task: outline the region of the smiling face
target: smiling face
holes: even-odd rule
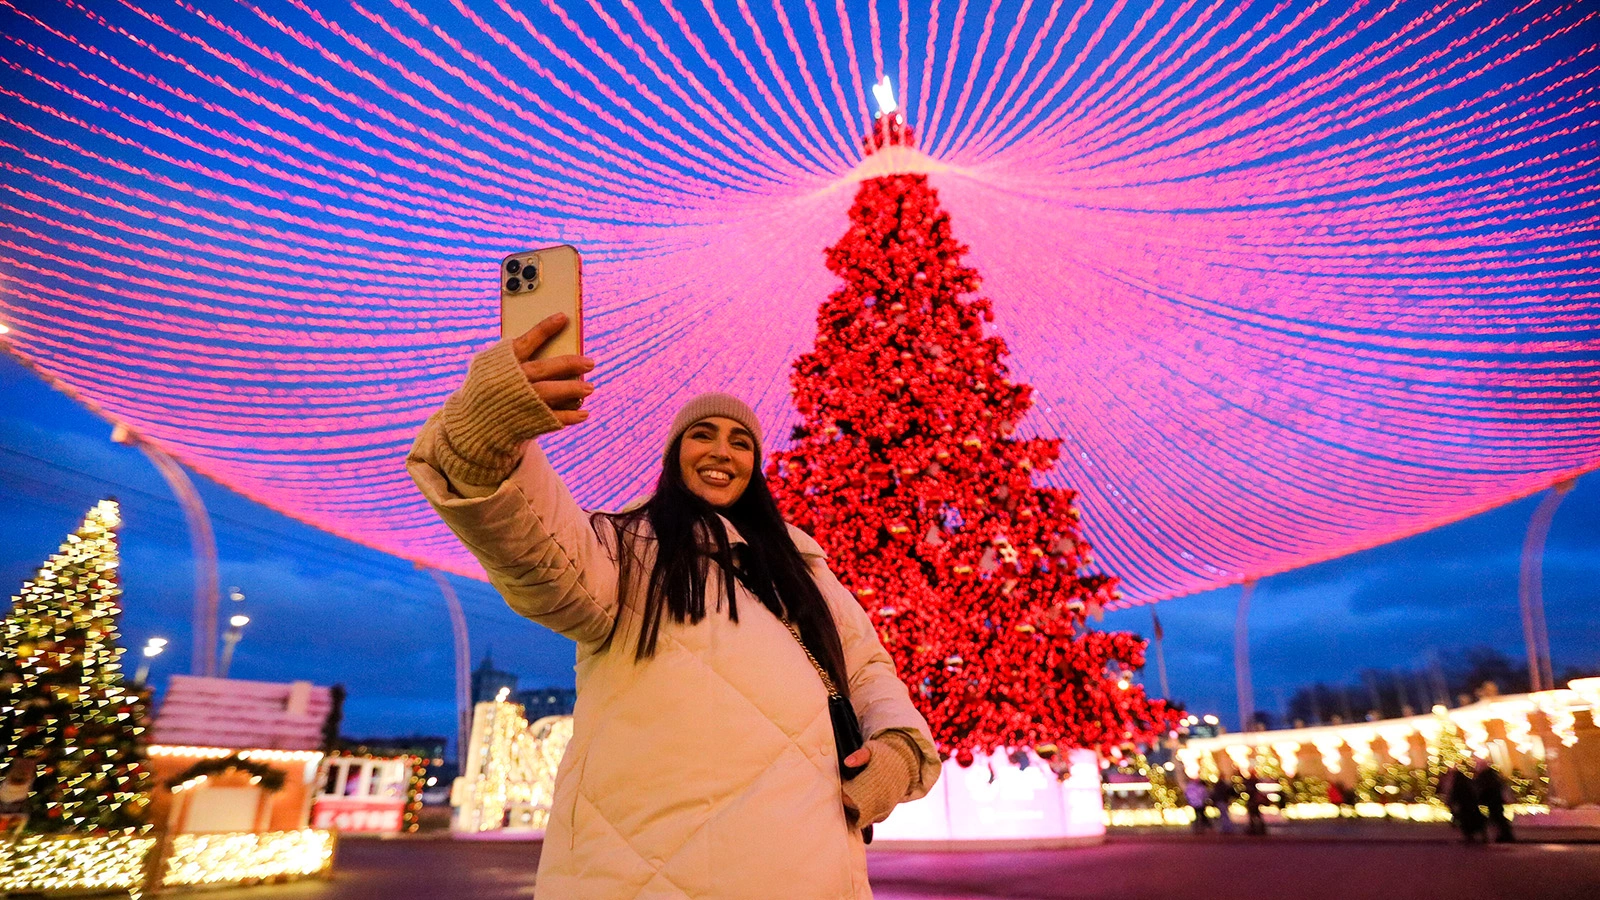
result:
[[[748,486],[755,466],[756,441],[751,433],[735,420],[722,417],[710,417],[696,422],[685,431],[680,443],[679,462],[682,479],[691,491],[715,507],[726,508],[738,500]]]

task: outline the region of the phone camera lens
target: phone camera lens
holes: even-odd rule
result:
[[[522,279],[514,276],[506,280],[505,285],[506,290],[513,292],[521,290],[523,284]]]
[[[523,267],[522,275],[527,281],[531,282],[537,279],[538,275],[538,270],[535,262],[530,261]]]
[[[505,269],[508,274],[515,275],[519,273],[522,263],[516,259],[510,259],[505,264]]]

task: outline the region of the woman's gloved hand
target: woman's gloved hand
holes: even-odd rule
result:
[[[596,365],[590,358],[570,355],[538,360],[533,357],[566,326],[569,317],[559,312],[548,317],[511,342],[520,369],[535,392],[553,413],[562,426],[577,424],[587,419],[590,414],[579,407],[594,390],[593,385],[583,379]]]
[[[865,769],[841,785],[841,799],[851,826],[859,829],[884,820],[907,795],[920,769],[918,751],[908,742],[891,733],[867,742],[844,761],[848,766],[865,765]]]
[[[505,480],[521,458],[523,442],[542,434],[584,421],[589,415],[580,405],[595,389],[584,378],[595,366],[587,357],[569,356],[535,359],[534,355],[567,324],[567,317],[556,313],[513,341],[498,343],[477,355],[470,365],[466,381],[446,401],[440,415],[444,444],[439,455],[442,470],[453,482],[491,486]]]

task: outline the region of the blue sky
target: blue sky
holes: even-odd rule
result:
[[[453,705],[452,645],[446,610],[431,580],[411,564],[329,536],[199,478],[217,535],[222,585],[242,587],[252,620],[231,672],[239,678],[344,683],[349,690],[345,732],[357,736],[450,731]],[[1444,657],[1483,644],[1520,657],[1522,643],[1516,591],[1521,541],[1537,498],[1529,498],[1423,535],[1265,580],[1252,601],[1253,670],[1258,708],[1275,709],[1300,683],[1353,680],[1363,668],[1421,665],[1430,649]],[[124,503],[124,641],[131,648],[158,634],[172,639],[172,649],[158,660],[156,676],[188,671],[192,572],[188,540],[180,510],[155,470],[138,451],[110,443],[107,423],[0,354],[0,580],[13,595],[92,503],[109,494]],[[1545,560],[1545,594],[1555,666],[1600,666],[1600,479],[1599,474],[1581,482],[1556,513]],[[1194,710],[1234,717],[1233,624],[1239,589],[1228,588],[1160,604],[1173,695]],[[497,663],[521,675],[523,686],[572,684],[573,645],[510,613],[488,585],[455,577],[468,617],[475,662],[491,645]],[[1102,626],[1150,633],[1150,611],[1140,608],[1109,613]],[[1153,662],[1145,680],[1155,683]]]

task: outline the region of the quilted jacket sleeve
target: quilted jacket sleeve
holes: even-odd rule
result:
[[[507,342],[478,354],[465,382],[424,425],[407,457],[408,472],[437,513],[476,558],[512,610],[580,643],[599,644],[610,636],[616,605],[617,564],[533,437],[562,427],[523,376]]]
[[[852,595],[820,560],[815,563],[818,584],[834,612],[845,654],[852,703],[867,738],[877,738],[890,731],[897,732],[915,746],[920,755],[920,772],[901,802],[921,798],[933,787],[941,770],[941,761],[924,718],[911,703],[907,688],[897,675],[892,658],[884,648],[869,617]]]

